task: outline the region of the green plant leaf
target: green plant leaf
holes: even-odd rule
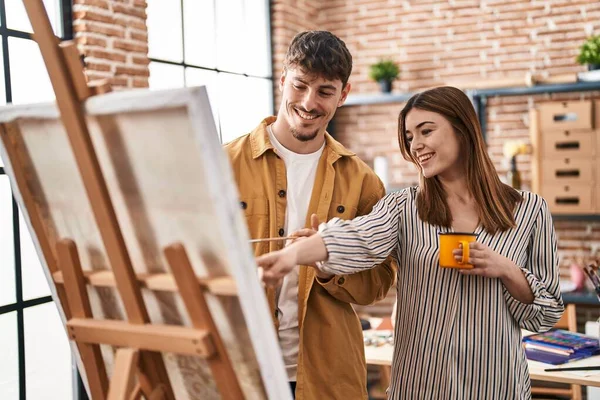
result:
[[[584,65],[589,64],[600,64],[600,35],[589,37],[581,46],[579,54],[576,58],[576,61],[580,64]]]
[[[370,66],[369,77],[375,81],[379,81],[383,80],[388,81],[392,81],[398,78],[399,74],[399,68],[397,64],[391,60],[382,60]]]

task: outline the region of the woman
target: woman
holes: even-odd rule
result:
[[[513,189],[501,182],[487,153],[475,112],[467,96],[455,87],[439,87],[413,96],[400,113],[398,130],[400,149],[405,158],[418,166],[420,173],[420,185],[389,194],[374,207],[370,214],[350,221],[334,219],[320,227],[319,233],[257,259],[267,283],[276,284],[294,265],[315,263],[320,270],[332,274],[348,274],[372,268],[392,253],[398,261],[397,308],[395,331],[395,346],[389,395],[390,399],[527,399],[531,397],[529,373],[524,352],[521,346],[521,328],[536,331],[548,330],[559,320],[564,308],[559,288],[556,241],[552,220],[545,201],[539,195]],[[440,268],[438,232],[475,232],[478,240],[470,244],[469,269]],[[454,250],[455,259],[461,260],[462,250]]]

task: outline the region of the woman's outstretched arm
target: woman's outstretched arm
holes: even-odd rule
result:
[[[279,251],[267,254],[257,258],[257,263],[264,268],[263,279],[267,284],[275,285],[297,265],[310,265],[320,261],[327,261],[318,267],[320,271],[330,274],[352,274],[373,268],[383,262],[397,245],[399,240],[398,231],[400,216],[407,198],[407,189],[400,192],[390,193],[381,199],[369,214],[350,220],[342,220],[335,218],[321,225],[319,233],[304,239],[299,240]]]
[[[263,279],[268,285],[277,286],[286,274],[287,274],[297,265],[310,265],[320,261],[327,261],[328,254],[322,237],[318,233],[309,237],[300,239],[278,251],[272,252],[261,256],[256,259],[258,265],[263,268]]]

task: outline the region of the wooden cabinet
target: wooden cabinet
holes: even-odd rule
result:
[[[532,189],[543,196],[547,201],[552,212],[559,214],[600,214],[600,136],[600,100],[588,100],[585,101],[551,102],[539,104],[537,108],[531,110],[531,138],[534,149],[532,171]]]

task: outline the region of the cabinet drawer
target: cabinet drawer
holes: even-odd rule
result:
[[[595,136],[593,131],[587,132],[576,132],[567,131],[563,132],[543,133],[543,159],[571,157],[572,158],[576,157],[587,158],[593,157],[595,153]]]
[[[592,108],[593,103],[590,101],[574,101],[570,102],[553,102],[540,104],[538,107],[540,115],[540,128],[542,132],[561,131],[572,131],[589,130],[593,129]]]
[[[545,159],[542,164],[542,169],[541,173],[544,184],[556,185],[569,184],[581,184],[590,185],[593,183],[595,174],[595,158],[575,158],[565,157],[558,159]]]
[[[594,195],[594,185],[547,185],[543,184],[541,190],[541,194],[547,202],[552,213],[567,214],[592,214],[595,212]]]

